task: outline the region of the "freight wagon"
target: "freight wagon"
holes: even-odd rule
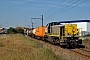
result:
[[[35,28],[33,33],[36,39],[43,39],[45,34],[45,30],[46,26],[39,26],[41,27],[37,27]]]

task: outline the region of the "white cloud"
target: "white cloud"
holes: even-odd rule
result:
[[[26,0],[20,1],[16,0],[18,1],[15,0],[14,1],[10,1],[11,3],[20,4],[24,4],[29,2],[33,2],[35,0]]]

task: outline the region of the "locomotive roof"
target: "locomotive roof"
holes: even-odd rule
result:
[[[61,25],[55,25],[50,27],[58,27],[65,26],[63,24]]]

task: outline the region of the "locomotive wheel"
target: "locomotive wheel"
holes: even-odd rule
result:
[[[42,36],[41,40],[44,41],[45,40]]]
[[[52,44],[56,45],[55,44],[55,39],[52,39]]]
[[[67,48],[71,46],[70,45],[68,42],[66,45]]]
[[[45,42],[48,42],[48,40],[49,39],[45,38]]]

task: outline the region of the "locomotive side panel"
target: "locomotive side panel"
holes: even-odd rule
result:
[[[53,26],[52,29],[52,33],[51,34],[53,35],[60,36],[60,27],[56,26]]]
[[[54,25],[56,26],[52,26],[52,31],[51,35],[54,36],[59,37],[59,39],[62,35],[62,30],[64,27],[64,25]]]

